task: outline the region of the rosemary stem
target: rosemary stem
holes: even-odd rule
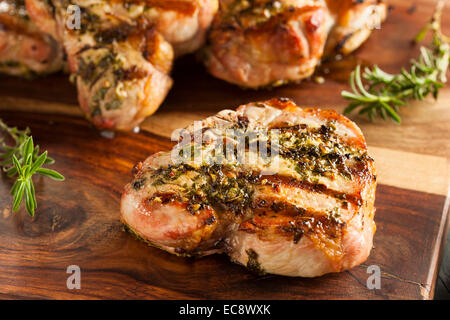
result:
[[[10,135],[10,137],[14,139],[14,140],[16,143],[19,139],[18,135],[12,132],[11,128],[6,125],[0,117],[0,130],[3,132],[5,132]]]
[[[444,35],[441,28],[441,21],[443,13],[444,1],[440,0],[432,17],[415,39],[416,43],[423,40],[428,31],[432,33],[431,47],[420,47],[420,59],[411,61],[411,66],[409,70],[403,69],[397,74],[388,74],[376,66],[372,68],[366,68],[361,76],[360,66],[356,67],[355,71],[350,74],[350,85],[352,92],[343,91],[342,96],[350,102],[344,112],[350,113],[359,108],[359,113],[368,115],[371,120],[376,116],[380,116],[385,120],[387,115],[400,124],[400,118],[397,113],[400,106],[407,104],[408,100],[422,100],[431,95],[437,100],[439,90],[443,87],[447,81],[446,75],[450,62],[450,38]]]

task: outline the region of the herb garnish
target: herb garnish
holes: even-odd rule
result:
[[[440,1],[431,20],[418,35],[414,40],[416,44],[424,38],[427,32],[431,30],[433,38],[430,48],[420,47],[421,54],[418,61],[413,60],[409,71],[402,69],[400,74],[390,74],[383,71],[377,66],[365,69],[362,76],[366,81],[366,85],[363,83],[359,66],[351,73],[350,84],[353,92],[343,91],[342,96],[346,99],[351,101],[343,113],[348,114],[360,107],[359,114],[366,114],[373,121],[376,116],[380,116],[384,119],[390,116],[396,123],[401,123],[401,119],[398,113],[399,107],[405,105],[408,100],[422,100],[431,93],[436,100],[439,89],[443,88],[447,82],[446,73],[449,66],[450,54],[450,39],[441,32],[441,19],[444,2]]]
[[[15,127],[10,129],[0,118],[0,131],[7,133],[15,143],[11,146],[6,144],[6,136],[0,137],[0,166],[10,179],[17,176],[16,180],[10,192],[13,197],[13,206],[12,211],[16,213],[25,197],[26,208],[30,216],[34,216],[37,205],[34,185],[31,177],[36,174],[49,177],[58,181],[63,181],[64,177],[59,173],[51,169],[43,168],[45,164],[50,165],[54,163],[53,159],[47,156],[47,151],[39,155],[39,146],[34,146],[33,140],[28,127],[24,130],[20,130]]]

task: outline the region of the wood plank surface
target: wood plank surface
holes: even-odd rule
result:
[[[36,219],[31,219],[24,210],[14,215],[10,213],[10,198],[0,197],[0,205],[3,210],[0,221],[0,292],[7,295],[35,298],[126,298],[150,299],[197,298],[281,299],[332,298],[338,299],[351,298],[370,299],[399,298],[431,298],[434,278],[429,274],[431,262],[440,243],[436,237],[440,230],[445,196],[414,191],[379,184],[377,195],[377,230],[373,252],[366,263],[350,271],[313,279],[289,278],[277,276],[258,277],[239,266],[229,262],[227,257],[220,255],[195,260],[176,257],[146,245],[123,231],[119,219],[119,199],[122,186],[129,180],[132,165],[155,151],[170,149],[172,143],[150,134],[119,134],[112,140],[102,138],[82,120],[52,115],[50,123],[48,116],[30,113],[25,115],[2,111],[1,116],[11,124],[22,126],[29,124],[37,142],[48,149],[56,161],[55,168],[64,174],[67,180],[63,183],[42,179],[36,180],[39,209]],[[66,268],[72,264],[80,266],[82,273],[82,290],[68,290],[66,286]],[[368,265],[377,265],[382,269],[381,290],[368,290],[366,286]],[[0,194],[6,194],[12,183],[4,178],[0,188]]]
[[[35,219],[29,218],[24,210],[12,215],[8,191],[12,183],[2,175],[0,185],[0,297],[21,298],[67,298],[194,299],[198,298],[279,299],[432,299],[446,229],[449,203],[450,115],[450,88],[443,89],[438,101],[429,100],[412,104],[402,111],[403,125],[390,122],[371,123],[363,118],[353,117],[364,132],[376,162],[379,179],[376,204],[377,231],[373,251],[367,262],[351,271],[313,279],[289,278],[276,276],[258,277],[229,262],[226,256],[214,256],[196,260],[175,257],[141,243],[123,231],[119,219],[119,200],[122,187],[131,177],[130,171],[134,164],[154,152],[170,149],[172,131],[225,108],[233,108],[243,103],[279,96],[290,97],[300,105],[343,110],[346,104],[340,96],[341,90],[348,89],[347,76],[357,63],[376,64],[391,72],[396,72],[419,54],[410,41],[431,16],[435,2],[431,0],[404,1],[390,0],[393,7],[385,24],[353,55],[341,61],[325,64],[330,72],[322,86],[311,81],[272,90],[243,90],[210,77],[192,56],[177,61],[174,72],[175,85],[168,97],[156,114],[145,121],[140,134],[118,133],[113,140],[102,137],[83,118],[77,106],[76,91],[62,73],[33,81],[28,81],[4,76],[0,78],[0,117],[13,125],[30,126],[36,141],[56,159],[55,168],[66,176],[67,181],[60,183],[44,179],[36,180],[39,210]],[[66,289],[66,268],[74,263],[82,269],[82,290]],[[367,268],[370,264],[380,266],[382,273],[381,290],[370,290],[366,288]],[[444,30],[450,35],[450,20],[444,18]],[[443,17],[450,16],[450,2]]]

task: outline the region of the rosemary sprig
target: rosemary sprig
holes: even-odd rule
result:
[[[359,114],[366,114],[373,122],[376,116],[380,116],[384,119],[391,118],[397,123],[401,123],[401,119],[398,113],[400,106],[404,106],[408,100],[422,100],[431,93],[436,100],[439,89],[443,88],[447,82],[446,73],[449,66],[450,56],[450,40],[441,32],[441,19],[444,2],[440,1],[431,20],[418,35],[415,39],[416,43],[422,40],[430,29],[433,35],[433,39],[430,48],[421,47],[419,60],[412,60],[410,70],[402,69],[400,73],[395,75],[384,72],[377,66],[365,69],[361,79],[361,69],[359,65],[350,75],[350,85],[353,92],[343,91],[341,96],[351,101],[343,113],[348,114],[359,108]],[[366,80],[364,85],[362,78]]]
[[[51,169],[43,168],[45,164],[49,165],[54,163],[53,159],[47,156],[47,151],[39,155],[39,146],[34,146],[33,138],[31,137],[29,128],[22,130],[15,128],[9,128],[0,118],[0,130],[10,136],[15,144],[10,146],[6,144],[6,136],[0,137],[0,165],[9,178],[17,176],[16,180],[10,192],[13,197],[13,206],[12,211],[17,212],[24,198],[25,198],[26,209],[31,216],[34,216],[37,205],[34,185],[32,179],[33,175],[38,174],[49,177],[58,181],[63,181],[64,177],[59,173]]]

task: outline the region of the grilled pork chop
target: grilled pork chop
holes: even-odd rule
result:
[[[294,81],[298,81],[311,76],[325,52],[328,56],[338,54],[347,54],[358,48],[368,37],[371,33],[386,17],[386,5],[383,0],[364,0],[360,1],[348,0],[221,0],[219,13],[215,17],[204,54],[205,63],[210,73],[219,78],[244,87],[256,88],[264,86],[275,86]]]
[[[206,32],[218,7],[217,0],[140,0],[129,1],[75,0],[70,1],[60,0],[47,1],[39,0],[26,0],[27,9],[33,20],[47,33],[59,40],[63,45],[68,57],[69,67],[77,86],[79,103],[86,116],[99,129],[109,129],[128,130],[132,129],[148,116],[155,112],[166,96],[172,84],[172,80],[169,75],[173,63],[174,57],[194,51],[203,44]],[[77,12],[75,8],[79,8],[80,26],[76,26],[74,17]]]
[[[39,31],[39,28],[30,19],[26,10],[24,0],[0,0],[0,72],[16,76],[31,77],[37,75],[49,73],[57,71],[61,69],[63,65],[63,52],[62,48],[56,40],[52,37]]]
[[[240,107],[235,111],[226,110],[184,130],[180,143],[170,152],[157,153],[137,165],[133,181],[124,188],[121,204],[121,220],[134,234],[154,246],[180,256],[200,256],[216,253],[227,253],[233,261],[241,264],[258,273],[271,273],[289,276],[314,277],[351,268],[363,262],[369,255],[375,230],[374,207],[376,180],[373,160],[369,156],[364,138],[360,130],[354,123],[333,111],[323,111],[319,109],[303,109],[286,99],[274,99],[266,102],[252,103]],[[255,151],[255,144],[261,147]]]

